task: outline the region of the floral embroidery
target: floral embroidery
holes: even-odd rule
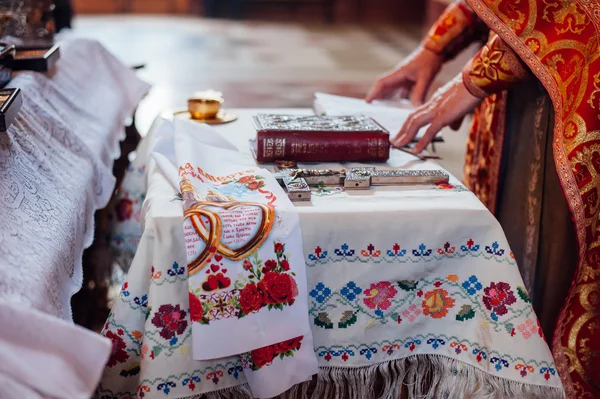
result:
[[[513,323],[518,318],[526,318],[535,316],[531,306],[523,302],[518,307],[511,307],[509,316],[500,321],[500,316],[508,315],[508,307],[516,303],[516,298],[509,286],[504,283],[491,283],[486,289],[476,276],[472,275],[465,280],[456,275],[450,275],[446,278],[424,279],[415,281],[407,280],[395,282],[383,281],[370,284],[368,288],[358,287],[355,282],[350,281],[335,290],[320,281],[309,293],[310,306],[309,311],[315,326],[327,329],[346,328],[357,323],[363,317],[367,329],[379,324],[392,323],[396,325],[405,322],[413,323],[421,314],[436,319],[447,317],[453,312],[451,317],[460,322],[468,322],[475,319],[479,315],[477,322],[483,328],[490,328],[499,333],[504,332],[512,336],[519,332]]]
[[[182,385],[185,386],[186,386],[192,391],[194,391],[196,387],[195,383],[200,383],[201,379],[197,376],[192,376],[194,377],[187,378],[182,381]]]
[[[516,299],[513,292],[510,288],[509,284],[502,282],[495,283],[493,281],[490,286],[484,289],[483,303],[488,310],[492,311],[492,319],[495,315],[500,316],[505,315],[509,312],[507,307],[515,303]]]
[[[436,338],[431,338],[427,340],[427,344],[431,345],[433,349],[437,349],[441,346],[443,346],[445,345],[445,341],[444,339]]]
[[[130,293],[128,290],[128,281],[124,282],[121,288],[121,295],[125,297],[127,297],[131,294]]]
[[[283,360],[286,357],[293,357],[296,351],[297,351],[301,348],[303,337],[298,337],[280,343],[257,349],[243,355],[242,360],[243,367],[251,370],[256,371],[270,364],[278,357]]]
[[[474,252],[479,251],[480,246],[475,244],[473,240],[471,239],[469,239],[466,244],[461,246],[461,250],[464,252]]]
[[[447,291],[443,289],[437,289],[425,293],[424,298],[422,302],[423,313],[425,316],[429,316],[436,319],[445,317],[448,313],[448,309],[452,308],[455,304],[455,300],[449,297]]]
[[[455,247],[453,246],[448,242],[446,242],[443,247],[444,248],[438,248],[438,254],[442,255],[447,254],[453,254],[455,251]]]
[[[489,260],[492,259],[499,263],[505,263],[511,265],[516,265],[515,257],[505,256],[505,250],[496,242],[484,247],[483,252],[480,244],[476,244],[473,239],[468,239],[464,245],[456,246],[449,242],[445,243],[434,252],[431,247],[423,243],[409,251],[403,248],[397,243],[393,244],[391,249],[380,249],[371,244],[357,255],[356,250],[346,243],[333,250],[333,256],[329,255],[330,251],[325,250],[319,246],[315,248],[315,252],[307,255],[307,266],[312,267],[319,265],[325,265],[333,263],[391,264],[418,263],[451,258],[463,258],[467,256]]]
[[[248,176],[243,176],[239,178],[223,182],[222,185],[237,184],[245,186],[247,189],[255,191],[261,188],[265,185],[264,177],[251,175],[246,175]]]
[[[321,247],[316,247],[314,251],[314,254],[309,254],[308,257],[310,260],[315,261],[319,260],[320,259],[326,259],[328,255],[328,252],[321,249]]]
[[[381,251],[380,250],[376,250],[373,244],[369,244],[366,250],[361,250],[361,255],[364,257],[378,257],[381,255]]]
[[[401,248],[399,244],[397,243],[395,243],[392,248],[392,250],[387,250],[387,255],[391,257],[396,257],[401,256],[399,257],[405,256],[406,252],[405,248],[401,250]]]
[[[391,305],[390,299],[396,295],[398,291],[393,287],[391,283],[383,281],[375,284],[371,284],[369,289],[365,290],[364,294],[365,296],[364,301],[365,305],[371,309],[376,309],[387,310]]]
[[[531,301],[525,288],[526,287],[517,287],[517,292],[520,298],[526,303],[531,303]]]
[[[406,318],[412,323],[421,313],[421,309],[415,304],[411,304],[406,310],[402,312],[402,315]]]
[[[288,274],[282,274],[274,272],[268,272],[264,274],[262,281],[258,283],[257,288],[264,293],[264,303],[276,307],[281,308],[285,305],[292,305],[299,292],[295,280]]]
[[[473,350],[472,354],[477,356],[476,357],[477,362],[480,362],[487,359],[487,353],[483,351],[480,349],[477,348]]]
[[[285,306],[292,306],[299,293],[297,284],[290,269],[289,261],[284,253],[285,249],[285,244],[275,241],[274,246],[275,259],[269,259],[263,263],[256,252],[249,258],[244,260],[242,264],[243,269],[250,273],[248,277],[235,281],[235,288],[231,290],[199,295],[199,300],[203,314],[200,319],[197,313],[193,320],[203,324],[207,324],[214,320],[219,320],[234,317],[240,318],[259,311],[265,307],[269,309],[281,309]],[[221,265],[214,263],[206,272],[221,272],[217,275],[210,274],[204,284],[210,284],[210,279],[214,276],[213,284],[218,290],[222,283],[228,287],[230,280],[222,275],[227,271]],[[220,262],[221,255],[215,255],[215,261]],[[196,292],[203,291],[197,288]],[[190,298],[195,295],[192,292]]]
[[[334,325],[329,316],[326,312],[321,312],[315,317],[313,321],[315,325],[321,327],[325,329],[333,329]]]
[[[180,305],[172,305],[169,304],[165,305],[161,305],[158,310],[154,315],[152,319],[152,324],[156,327],[160,329],[160,336],[166,340],[170,340],[175,344],[177,341],[177,335],[181,335],[186,330],[188,323],[185,318],[186,312],[180,309]]]
[[[532,373],[536,370],[531,366],[520,363],[516,365],[515,366],[515,370],[520,370],[520,374],[523,378],[527,376],[529,372],[530,373]]]
[[[184,267],[180,267],[177,262],[174,262],[171,269],[168,270],[167,273],[169,276],[173,276],[182,275],[186,273],[186,268]]]
[[[483,288],[482,284],[479,282],[476,276],[472,275],[470,278],[462,283],[462,287],[470,294],[468,295],[474,295]]]
[[[499,246],[500,245],[496,242],[495,242],[490,246],[486,246],[485,249],[488,254],[492,254],[497,256],[501,256],[504,255],[505,251],[504,249],[500,249]]]
[[[507,360],[497,357],[493,357],[490,359],[490,363],[494,365],[495,363],[495,368],[497,371],[501,371],[503,367],[504,368],[508,368],[509,367],[509,363]]]
[[[314,298],[317,302],[322,303],[326,300],[328,299],[332,292],[330,288],[326,287],[323,283],[319,282],[315,287],[310,293],[310,296]]]
[[[217,370],[217,371],[209,373],[205,377],[207,381],[212,381],[215,385],[219,383],[220,379],[220,378],[224,376],[224,374],[222,370]]]
[[[459,312],[456,316],[456,320],[459,321],[465,321],[471,319],[475,316],[475,312],[472,307],[473,306],[467,305],[462,305],[462,306]]]
[[[362,289],[356,285],[353,281],[350,281],[340,292],[346,299],[350,301],[354,301],[358,295],[362,294]]]
[[[354,255],[355,254],[355,250],[349,248],[348,244],[344,243],[341,247],[340,249],[335,249],[334,252],[338,257],[350,257]]]
[[[472,74],[481,77],[485,77],[491,81],[496,81],[498,78],[498,73],[497,66],[503,58],[503,54],[501,51],[493,50],[486,45],[482,50],[479,56],[474,61],[474,65],[472,69]]]
[[[363,344],[343,346],[337,345],[326,347],[321,346],[314,349],[317,356],[329,362],[337,357],[345,362],[350,358],[357,356],[364,356],[375,362],[382,362],[393,359],[398,359],[409,355],[424,343],[430,345],[432,349],[439,350],[446,346],[448,352],[467,357],[472,362],[480,363],[489,359],[495,370],[499,372],[510,367],[518,373],[517,375],[522,375],[522,368],[525,367],[528,373],[533,373],[537,370],[543,375],[554,376],[556,372],[552,365],[545,362],[529,361],[525,364],[523,358],[513,358],[512,356],[482,347],[477,342],[461,339],[455,336],[429,334],[403,338],[391,341],[373,342]]]
[[[107,331],[104,335],[112,341],[112,348],[110,357],[107,366],[112,367],[120,363],[124,363],[129,359],[129,355],[126,351],[127,346],[121,335],[123,335],[122,329],[120,334],[116,334],[111,331]]]
[[[550,379],[550,376],[554,376],[556,375],[556,371],[554,368],[550,367],[544,367],[540,369],[540,374],[543,374],[545,379],[548,380]]]
[[[468,347],[466,345],[455,341],[456,342],[452,342],[450,345],[451,348],[454,348],[456,354],[458,355],[462,353],[462,352],[466,352],[468,351]]]
[[[412,250],[413,256],[420,257],[426,257],[431,255],[432,251],[432,249],[428,249],[426,245],[422,243],[422,244],[419,245],[418,249],[414,249],[413,252]]]
[[[525,322],[517,326],[517,328],[522,334],[525,339],[529,339],[531,337],[535,335],[540,335],[538,336],[543,337],[542,329],[540,328],[539,323],[540,322],[535,323],[532,319],[527,319]]]
[[[190,306],[190,317],[192,321],[193,322],[202,320],[203,316],[203,309],[202,304],[198,297],[191,293],[188,293]]]

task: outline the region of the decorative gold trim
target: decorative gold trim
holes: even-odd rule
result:
[[[264,243],[270,234],[274,225],[275,219],[275,210],[273,206],[258,203],[234,202],[229,203],[207,202],[200,202],[191,206],[189,210],[203,210],[203,212],[216,216],[219,221],[220,229],[216,245],[217,252],[229,259],[234,261],[238,261],[245,258],[252,253]],[[250,241],[238,249],[233,249],[226,245],[222,241],[222,221],[217,213],[207,209],[205,207],[218,207],[227,210],[242,207],[253,207],[261,209],[261,223],[256,233],[250,240]],[[205,242],[210,241],[213,234],[213,229],[208,230],[201,220],[191,219],[196,231]]]
[[[184,219],[190,219],[195,228],[196,232],[200,235],[199,230],[195,227],[198,219],[202,216],[208,218],[211,224],[211,227],[206,237],[202,237],[206,245],[203,251],[194,259],[188,262],[188,275],[191,276],[199,272],[210,262],[211,256],[209,256],[213,247],[217,248],[221,237],[222,227],[220,218],[216,217],[214,213],[201,208],[196,208],[192,207],[184,212]]]
[[[510,29],[485,5],[483,0],[467,0],[472,8],[481,19],[513,49],[530,68],[547,90],[553,102],[555,109],[555,119],[553,145],[557,171],[569,207],[573,215],[576,229],[580,256],[578,267],[582,267],[584,262],[586,249],[585,230],[585,218],[583,204],[572,169],[568,160],[564,144],[560,137],[564,128],[562,119],[563,109],[558,85],[546,68],[533,53],[530,48],[520,41],[516,34]],[[553,352],[556,364],[566,392],[569,397],[576,397],[572,381],[570,376],[568,362],[562,349],[561,334],[555,334],[553,344]],[[557,323],[556,331],[562,331],[567,315],[567,309],[563,307]]]

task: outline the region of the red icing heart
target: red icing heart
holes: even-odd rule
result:
[[[227,273],[227,269],[222,269],[223,274],[224,273]]]
[[[211,270],[209,269],[207,269],[206,272],[206,274],[210,274]]]
[[[227,277],[226,278],[223,274],[219,273],[220,274],[216,275],[218,282],[219,288],[222,289],[229,287],[231,284],[231,279]]]
[[[211,269],[215,274],[220,269],[219,265],[213,264],[212,263],[210,267]]]
[[[222,256],[217,254],[216,256],[215,254],[215,259],[218,263],[219,262],[224,258]]]

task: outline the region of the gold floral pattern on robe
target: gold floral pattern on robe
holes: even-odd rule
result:
[[[594,0],[467,0],[477,16],[511,48],[545,87],[552,100],[556,116],[554,128],[554,155],[557,172],[574,220],[579,244],[580,259],[571,289],[557,323],[552,348],[568,397],[585,399],[600,397],[600,291],[600,136],[600,1]],[[502,132],[497,129],[491,135],[489,130],[479,128],[471,134],[468,146],[469,152],[465,169],[468,183],[493,209],[497,171],[501,155]],[[482,114],[489,118],[488,126],[501,126],[504,115],[496,102],[486,100],[478,112],[480,120]]]
[[[446,59],[451,59],[472,43],[485,37],[488,31],[486,26],[477,17],[464,0],[458,0],[451,4],[431,28],[423,42],[424,47],[436,53],[441,55]]]

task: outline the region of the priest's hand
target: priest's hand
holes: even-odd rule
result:
[[[410,98],[411,102],[416,106],[423,104],[425,97],[430,86],[435,77],[438,73],[443,63],[443,57],[430,50],[420,47],[392,71],[377,80],[365,99],[368,102],[379,100],[388,99],[397,94],[402,98]]]
[[[402,147],[407,145],[413,140],[420,128],[430,124],[423,137],[411,152],[416,153],[420,153],[435,137],[442,128],[449,126],[456,130],[459,128],[463,118],[477,107],[483,99],[472,95],[467,89],[462,80],[462,73],[452,81],[437,91],[433,96],[430,101],[416,109],[408,118],[399,132],[390,142],[396,147]]]

